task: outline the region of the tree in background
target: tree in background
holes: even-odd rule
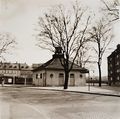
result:
[[[86,43],[83,47],[81,47],[80,51],[79,51],[76,59],[76,63],[81,67],[86,67],[86,64],[90,63],[91,59],[92,61],[92,56],[90,52],[91,52],[91,46],[88,46],[90,45]]]
[[[60,59],[62,65],[64,69],[65,75],[64,89],[67,89],[68,87],[69,72],[70,72],[72,68],[78,54],[81,48],[84,48],[84,44],[90,40],[88,39],[86,39],[85,36],[86,33],[88,28],[90,17],[91,16],[86,15],[86,10],[84,9],[76,2],[76,4],[72,5],[72,8],[68,9],[66,7],[62,6],[58,6],[55,8],[54,8],[49,12],[44,14],[44,16],[39,18],[39,22],[38,24],[40,27],[38,35],[38,46],[45,49],[50,49],[48,50],[54,51],[54,48],[57,47],[61,47],[64,55],[64,57],[62,61]],[[71,64],[69,61],[72,56],[72,59]]]
[[[14,47],[16,43],[15,39],[11,34],[7,32],[2,32],[4,33],[0,33],[0,58],[3,59],[4,59],[4,54],[8,53],[10,50],[10,49]]]
[[[98,22],[97,23],[97,24],[93,26],[89,33],[90,33],[90,37],[93,45],[93,50],[94,48],[95,53],[97,56],[97,61],[99,73],[99,86],[101,86],[101,69],[102,59],[105,52],[112,39],[112,28],[110,24],[110,22],[106,21],[108,20],[102,19]]]

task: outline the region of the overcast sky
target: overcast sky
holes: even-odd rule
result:
[[[10,54],[6,56],[6,60],[12,62],[20,62],[24,63],[24,62],[28,63],[28,64],[45,62],[50,59],[52,54],[50,51],[42,50],[36,46],[35,47],[36,41],[35,37],[34,35],[36,34],[35,29],[37,24],[38,18],[44,10],[43,11],[43,7],[45,9],[48,7],[56,5],[61,3],[68,6],[68,5],[70,2],[70,0],[27,0],[0,0],[0,32],[9,32],[13,34],[16,38],[16,40],[18,43],[15,50]],[[113,45],[113,49],[115,49],[117,43],[118,44],[120,41],[120,27],[118,27],[118,25],[120,26],[120,22],[117,22],[115,26],[114,32],[115,32],[115,38]],[[85,4],[89,5],[92,9],[97,11],[97,9],[100,3],[99,0],[85,0],[87,1],[83,0]],[[107,69],[106,60],[104,57],[104,68]],[[102,73],[106,74],[106,71]],[[76,1],[74,0],[73,0],[71,1]]]

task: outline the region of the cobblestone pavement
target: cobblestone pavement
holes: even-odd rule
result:
[[[59,91],[39,90],[26,88],[24,87],[19,88],[7,87],[0,87],[0,119],[120,119],[120,98],[118,97],[105,96],[84,94],[75,93],[60,91]]]

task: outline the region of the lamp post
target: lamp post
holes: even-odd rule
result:
[[[87,74],[89,75],[88,78],[88,91],[90,91],[90,72]]]
[[[92,85],[93,77],[94,77],[94,70],[91,70],[93,74],[92,75],[90,75],[90,71],[88,75],[89,75],[88,77],[88,91],[90,91],[90,87]],[[93,86],[94,86],[94,82],[93,82]],[[92,76],[92,77],[91,76]]]
[[[1,81],[2,88],[4,85],[4,81],[5,83],[4,78],[4,74],[1,74],[2,83]]]
[[[24,76],[24,84],[26,87],[26,80],[27,76]]]

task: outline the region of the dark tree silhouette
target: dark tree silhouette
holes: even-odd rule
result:
[[[92,41],[94,45],[93,48],[97,56],[97,61],[99,73],[99,86],[101,86],[101,65],[103,56],[106,50],[112,39],[112,28],[109,22],[107,22],[103,19],[101,20],[93,27],[89,33],[90,33],[91,41]]]

